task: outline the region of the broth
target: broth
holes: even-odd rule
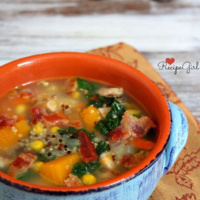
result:
[[[40,185],[72,187],[93,184],[113,178],[139,164],[149,153],[154,146],[155,142],[155,130],[156,126],[146,111],[134,100],[124,93],[123,89],[115,86],[111,86],[78,78],[69,78],[65,79],[47,80],[40,81],[17,87],[4,95],[0,99],[0,170],[9,175],[21,180]]]

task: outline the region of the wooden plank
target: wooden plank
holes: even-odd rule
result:
[[[200,14],[199,9],[200,5],[200,1],[193,1],[183,0],[160,3],[153,1],[141,0],[112,0],[108,1],[98,0],[68,0],[67,2],[63,0],[34,0],[18,0],[14,1],[10,0],[1,0],[0,5],[0,66],[15,59],[39,53],[61,51],[73,51],[84,52],[96,48],[116,43],[123,41],[133,46],[142,52],[167,82],[183,101],[196,117],[200,120],[200,94],[199,96],[200,88],[199,77],[200,71],[192,72],[188,74],[181,72],[175,75],[170,71],[165,70],[159,71],[157,66],[158,62],[168,57],[175,57],[177,64],[181,65],[184,61],[189,60],[193,63],[199,61],[200,45]]]

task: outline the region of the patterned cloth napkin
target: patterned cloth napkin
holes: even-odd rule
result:
[[[149,199],[150,200],[200,200],[200,170],[198,169],[200,166],[200,124],[197,120],[190,112],[176,95],[174,92],[161,77],[144,57],[142,54],[132,47],[124,43],[119,43],[114,45],[100,48],[90,51],[87,53],[95,54],[112,58],[126,63],[139,70],[145,74],[155,82],[158,86],[165,94],[169,100],[179,106],[184,112],[188,120],[189,126],[189,135],[187,143],[183,150],[179,156],[176,162],[172,167],[170,171],[160,180],[155,190]]]

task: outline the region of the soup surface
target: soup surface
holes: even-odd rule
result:
[[[124,93],[123,88],[114,87],[95,82],[88,81],[81,78],[68,78],[66,79],[50,80],[40,81],[17,87],[0,98],[0,170],[15,178],[39,185],[73,187],[93,184],[113,178],[139,164],[149,153],[154,146],[155,140],[155,131],[156,125],[144,110],[131,98]]]

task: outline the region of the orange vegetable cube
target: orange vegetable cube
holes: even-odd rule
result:
[[[22,120],[17,122],[11,127],[9,126],[1,128],[0,131],[0,150],[1,150],[12,145],[13,145],[22,139],[28,136],[30,130],[30,126],[29,125],[25,120]]]
[[[133,143],[136,147],[140,149],[149,151],[150,150],[154,147],[155,143],[149,140],[147,140],[143,138],[135,138],[134,140],[133,138]]]
[[[94,129],[95,123],[99,121],[101,118],[101,114],[97,108],[93,106],[90,106],[86,108],[80,113],[80,116],[86,125],[86,127],[90,130],[88,131],[93,131]]]
[[[73,153],[56,159],[45,163],[41,166],[39,170],[40,174],[43,178],[56,185],[62,186],[63,184],[64,186],[64,181],[67,177],[69,173],[70,174],[75,163],[79,162],[81,160],[79,154],[75,153]]]

